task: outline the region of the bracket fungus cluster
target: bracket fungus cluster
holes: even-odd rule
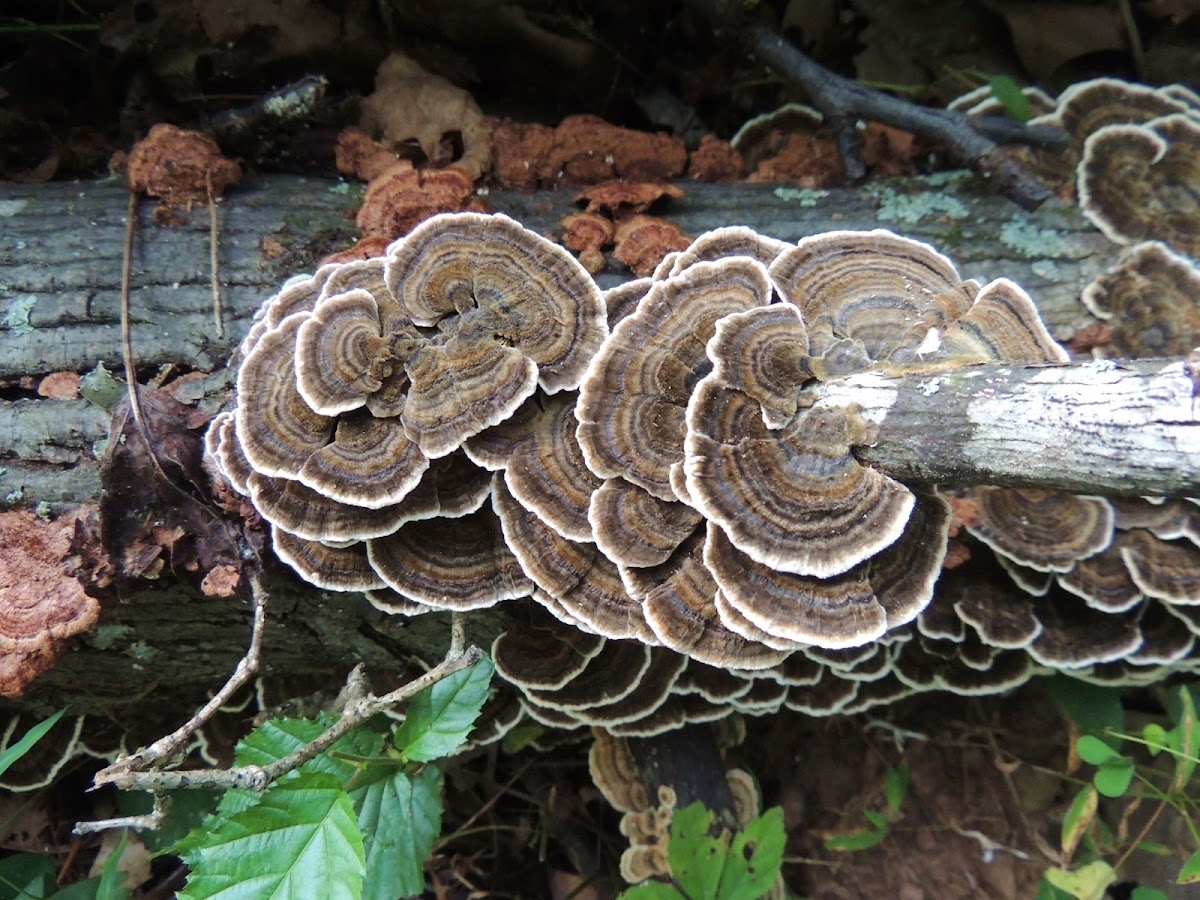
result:
[[[1047,602],[941,575],[952,508],[933,488],[902,484],[855,458],[873,430],[857,408],[820,399],[815,387],[865,373],[939,372],[976,363],[1057,364],[1066,360],[1021,288],[1004,278],[980,286],[929,246],[885,231],[827,233],[789,244],[737,227],[706,233],[642,278],[602,294],[571,254],[502,216],[461,213],[431,218],[377,258],[330,265],[288,282],[267,303],[243,347],[236,408],[214,420],[206,445],[214,465],[271,525],[277,554],[307,580],[325,589],[363,591],[384,611],[411,615],[431,609],[466,610],[526,596],[513,626],[492,648],[498,671],[519,691],[475,739],[495,740],[523,718],[566,731],[597,727],[625,736],[648,735],[733,712],[762,713],[785,707],[819,715],[866,709],[921,690],[994,693],[1054,667],[1111,679],[1114,665],[1150,666],[1191,653],[1192,639],[1168,647],[1170,618],[1200,600],[1200,559],[1179,543],[1200,532],[1191,503],[1169,505],[1182,519],[1123,518],[1108,501],[982,489],[971,499],[981,511],[969,528],[1032,585],[1057,581],[1063,599]]]

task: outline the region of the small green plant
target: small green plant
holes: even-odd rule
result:
[[[772,808],[735,834],[724,828],[714,828],[715,815],[698,802],[674,813],[671,823],[668,856],[672,873],[670,882],[648,881],[630,888],[620,896],[626,900],[756,900],[764,895],[776,881],[781,869],[786,838],[781,808]]]
[[[902,765],[885,770],[884,810],[863,809],[863,814],[869,825],[856,830],[828,835],[825,839],[826,849],[842,852],[866,850],[877,846],[887,837],[891,825],[900,818],[902,804],[908,792],[910,780],[907,765]]]
[[[381,716],[350,732],[330,748],[260,793],[237,789],[226,792],[211,815],[169,849],[191,867],[187,883],[179,896],[188,900],[282,896],[385,900],[422,893],[424,889],[424,862],[441,830],[444,759],[460,748],[486,699],[493,666],[486,657],[475,666],[452,674],[412,697],[403,722],[395,729]],[[266,766],[290,754],[328,729],[334,719],[325,715],[316,719],[279,719],[267,721],[237,745],[236,766]]]
[[[42,854],[26,853],[15,854],[0,860],[0,900],[111,900],[125,900],[130,894],[122,885],[123,875],[116,868],[125,845],[123,840],[108,858],[100,876],[76,883],[60,890],[57,885],[57,869],[51,857]],[[30,751],[53,727],[67,711],[61,710],[31,728],[21,739],[0,753],[0,776]]]
[[[1147,839],[1150,829],[1166,809],[1175,809],[1191,834],[1193,851],[1182,865],[1176,881],[1180,884],[1200,884],[1200,801],[1192,781],[1200,756],[1200,727],[1192,687],[1179,685],[1170,691],[1168,705],[1169,729],[1156,722],[1147,723],[1138,735],[1126,732],[1124,712],[1118,692],[1062,678],[1051,681],[1052,695],[1080,729],[1073,748],[1080,761],[1094,768],[1090,781],[1082,786],[1069,806],[1062,825],[1061,842],[1063,865],[1046,871],[1038,900],[1065,898],[1098,900],[1118,878],[1122,865],[1134,851],[1169,854],[1173,851]],[[1155,801],[1157,805],[1138,835],[1122,846],[1098,814],[1101,798]],[[1169,766],[1141,764],[1122,750],[1126,742],[1144,746],[1152,759],[1169,758]],[[1133,900],[1165,900],[1166,893],[1144,885],[1133,892]],[[1072,867],[1077,855],[1083,862]],[[1113,863],[1105,856],[1116,856]]]

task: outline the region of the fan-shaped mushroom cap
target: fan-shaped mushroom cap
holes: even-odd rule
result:
[[[541,413],[530,425],[531,436],[519,445],[510,456],[504,471],[505,482],[514,498],[567,539],[575,541],[591,541],[593,536],[588,516],[590,498],[602,482],[585,464],[576,436],[575,394],[560,394],[546,400]]]
[[[1138,623],[1142,644],[1125,661],[1140,666],[1166,666],[1175,664],[1186,657],[1195,647],[1196,636],[1185,628],[1181,628],[1178,619],[1170,613],[1167,604],[1151,601],[1142,608]]]
[[[983,666],[966,665],[964,660],[953,657],[945,660],[913,649],[897,658],[895,671],[898,678],[921,690],[944,690],[964,696],[977,696],[999,693],[1025,683],[1035,673],[1028,654],[1021,651],[994,651]]]
[[[1058,491],[980,487],[974,492],[979,514],[978,522],[967,526],[968,530],[1000,554],[1038,571],[1068,572],[1077,561],[1098,554],[1113,541],[1113,513],[1111,505],[1102,498],[1083,497]]]
[[[807,105],[796,103],[788,103],[778,108],[747,120],[732,137],[730,143],[745,159],[747,169],[752,170],[765,158],[773,155],[772,134],[796,131],[815,131],[825,119],[822,113]]]
[[[779,429],[798,412],[799,387],[813,377],[809,366],[807,333],[798,309],[790,304],[773,304],[726,316],[720,320],[706,350],[713,365],[712,377],[729,389],[742,393],[760,405],[764,423],[768,428]]]
[[[368,542],[368,553],[372,565],[387,585],[404,595],[438,608],[471,609],[492,605],[501,600],[529,595],[533,587],[504,541],[499,522],[490,509],[485,507],[476,512],[457,519],[438,518],[407,523],[394,533]]]
[[[914,489],[915,503],[913,512],[901,536],[884,551],[870,558],[866,564],[867,578],[887,615],[889,629],[894,629],[913,620],[930,602],[945,558],[952,515],[948,502],[933,491]]]
[[[407,435],[394,419],[378,418],[363,411],[339,417],[332,441],[310,455],[297,475],[297,480],[321,494],[339,502],[374,509],[399,503],[416,487],[429,467],[429,459]]]
[[[1088,137],[1077,173],[1078,200],[1085,215],[1110,239],[1120,244],[1157,238],[1194,257],[1200,256],[1200,209],[1193,191],[1186,187],[1200,182],[1200,122],[1187,115],[1172,115],[1141,125],[1108,125]]]
[[[588,363],[607,334],[604,300],[589,275],[567,251],[502,215],[459,213],[431,218],[390,247],[385,276],[388,287],[417,325],[448,327],[447,318],[460,317],[459,331],[487,330],[462,327],[477,320],[499,330],[499,337],[535,364],[539,385],[549,393],[576,387]]]
[[[1186,105],[1156,89],[1111,78],[1098,78],[1074,84],[1060,94],[1054,119],[1075,139],[1077,145],[1085,143],[1088,137],[1107,126],[1121,124],[1137,124],[1186,111]]]
[[[766,631],[747,618],[738,607],[731,603],[723,591],[719,587],[712,599],[723,626],[733,633],[741,636],[748,641],[761,644],[774,650],[785,651],[794,651],[810,646],[805,642],[786,639]]]
[[[1190,542],[1164,542],[1145,531],[1135,530],[1127,533],[1121,542],[1120,553],[1134,582],[1146,595],[1169,603],[1187,605],[1200,604],[1200,549]]]
[[[635,721],[611,726],[610,729],[614,735],[629,737],[650,737],[680,728],[687,724],[709,722],[725,718],[732,708],[726,703],[713,703],[698,694],[672,694],[667,700],[651,713]]]
[[[207,457],[213,461],[220,473],[235,490],[244,495],[249,493],[248,480],[255,471],[245,456],[237,439],[234,412],[220,412],[211,422],[205,436],[205,452]]]
[[[642,604],[647,623],[662,644],[693,659],[714,666],[756,670],[774,666],[787,657],[788,651],[775,650],[755,641],[749,640],[730,630],[722,622],[713,601],[718,587],[703,561],[704,534],[697,532],[683,544],[667,562],[660,566],[638,571],[648,583],[655,584],[643,597]]]
[[[701,519],[700,514],[683,502],[663,500],[622,478],[611,478],[603,481],[590,498],[588,517],[596,545],[611,560],[620,566],[639,567],[657,566],[667,561],[683,541],[694,532]]]
[[[563,537],[526,509],[512,495],[498,472],[494,477],[492,496],[493,507],[500,519],[506,539],[530,579],[570,616],[597,633],[615,639],[635,637],[650,642],[654,640],[639,603],[628,594],[622,582],[617,568],[590,543],[571,541]]]
[[[886,612],[878,602],[861,566],[827,579],[781,572],[758,563],[737,549],[720,526],[710,520],[703,559],[729,603],[760,629],[786,640],[833,648],[857,646],[880,637],[887,628]]]
[[[1112,329],[1110,346],[1116,355],[1139,357],[1185,355],[1200,343],[1200,271],[1189,258],[1174,252],[1162,242],[1143,242],[1129,249],[1114,268],[1099,276],[1084,289],[1080,299],[1093,314],[1108,321]]]
[[[462,450],[474,464],[490,471],[504,470],[516,449],[531,436],[534,423],[541,414],[544,395],[535,393],[520,406],[508,419],[465,440]]]
[[[754,679],[749,691],[732,700],[730,704],[734,710],[751,715],[764,715],[776,712],[782,707],[790,692],[790,687],[770,679]]]
[[[679,676],[689,661],[685,657],[660,647],[651,648],[650,663],[642,675],[633,691],[618,700],[598,703],[579,710],[574,710],[572,714],[587,724],[608,727],[636,722],[650,715],[667,700]]]
[[[524,689],[525,696],[539,706],[572,714],[591,707],[618,701],[632,694],[651,665],[652,648],[636,641],[615,640],[606,642],[597,654],[590,658],[582,671],[562,686],[554,689]]]
[[[674,276],[698,262],[711,261],[737,256],[753,258],[768,268],[778,256],[793,245],[787,242],[761,235],[746,226],[726,226],[709,231],[696,238],[688,248],[677,254],[672,263],[669,275]]]
[[[901,681],[892,671],[884,678],[867,682],[859,682],[854,698],[840,709],[841,714],[850,715],[867,711],[879,706],[890,705],[904,698],[919,692],[919,690]]]
[[[1050,600],[1040,602],[1033,610],[1043,629],[1028,646],[1028,654],[1039,664],[1059,669],[1069,669],[1121,659],[1134,652],[1142,642],[1136,610],[1123,614],[1107,614],[1092,609],[1072,594],[1058,593]]]
[[[276,328],[265,332],[239,368],[237,381],[238,403],[235,415],[238,441],[247,459],[258,473],[274,477],[295,478],[311,456],[327,444],[333,433],[335,419],[315,413],[296,388],[294,349],[297,331],[310,314],[298,313],[287,318]]]
[[[355,289],[343,294],[326,298],[319,302],[297,331],[295,348],[297,386],[301,395],[313,410],[330,417],[364,406],[368,395],[382,387],[382,377],[392,371],[381,371],[379,364],[385,345],[381,330],[378,305],[373,295],[364,289]]]
[[[1002,649],[1024,649],[1041,633],[1042,625],[1034,615],[1031,602],[1026,598],[1005,591],[994,585],[982,581],[968,582],[956,581],[950,592],[957,596],[953,607],[960,618],[974,629],[984,644]]]
[[[789,687],[788,694],[784,704],[788,709],[814,716],[824,716],[838,713],[854,701],[862,683],[857,681],[841,678],[827,668],[822,671],[820,679],[811,685],[798,685]]]
[[[900,348],[917,348],[924,343],[931,329],[943,329],[970,309],[976,285],[962,280],[951,262],[928,245],[880,229],[866,232],[835,231],[802,239],[797,246],[782,253],[771,266],[770,275],[783,297],[798,306],[808,327],[811,356],[830,356],[835,365],[829,375],[847,375],[866,366],[868,360],[884,361]],[[859,350],[859,358],[841,346],[846,341]]]
[[[650,276],[634,279],[615,286],[604,292],[604,298],[607,311],[607,319],[610,332],[621,321],[633,313],[656,279]],[[668,257],[673,259],[675,254],[668,254]]]
[[[685,469],[690,497],[707,519],[720,525],[734,545],[756,562],[780,571],[823,578],[843,573],[897,540],[912,512],[914,496],[902,485],[878,471],[858,464],[850,450],[866,443],[866,424],[852,410],[815,408],[802,413],[781,432],[766,428],[758,403],[746,395],[723,386],[715,372],[699,383],[688,407]]]
[[[687,667],[675,684],[673,692],[679,694],[695,693],[714,703],[728,702],[748,692],[752,686],[754,679],[744,676],[739,672],[701,663],[694,659],[690,659]]]
[[[298,537],[272,525],[272,544],[277,556],[296,571],[305,581],[327,590],[344,591],[362,591],[384,587],[384,582],[373,569],[367,556],[365,544],[357,542],[344,546],[332,546]]]
[[[1018,563],[1004,555],[998,554],[996,558],[1001,567],[1021,590],[1036,597],[1041,597],[1046,595],[1054,583],[1056,573],[1052,571],[1040,571]]]
[[[640,774],[640,770],[626,740],[615,736],[606,730],[593,728],[594,741],[588,753],[589,770],[593,782],[610,805],[619,812],[628,813],[650,808],[650,794]]]
[[[523,610],[525,618],[496,638],[492,646],[492,655],[497,671],[509,682],[523,689],[555,690],[563,687],[584,670],[590,661],[605,645],[605,638],[582,632],[558,621],[537,606]]]
[[[939,347],[929,358],[968,362],[1009,362],[1022,365],[1059,364],[1068,362],[1068,354],[1050,335],[1033,301],[1016,282],[1001,278],[990,282],[979,291],[971,308],[941,333]],[[902,351],[901,357],[910,356]]]
[[[735,257],[715,262],[696,264],[675,277],[654,283],[634,314],[620,322],[593,361],[582,384],[576,412],[579,422],[578,438],[589,468],[603,478],[622,476],[663,500],[677,499],[670,486],[670,465],[682,461],[686,406],[696,382],[706,374],[710,365],[704,351],[720,317],[768,303],[772,291],[765,268],[751,259]]]
[[[412,617],[431,612],[435,608],[404,596],[390,588],[385,587],[368,590],[364,592],[366,597],[373,607],[385,614]]]
[[[1080,597],[1092,608],[1109,613],[1120,613],[1132,608],[1143,600],[1144,595],[1130,575],[1121,551],[1127,540],[1125,535],[1118,534],[1112,546],[1093,556],[1076,562],[1072,570],[1057,575],[1058,584],[1063,588]]]
[[[266,521],[303,539],[330,542],[361,540],[380,537],[392,533],[405,522],[420,517],[421,510],[414,502],[411,494],[401,503],[374,509],[349,505],[332,499],[296,481],[280,478],[272,478],[254,471],[247,480],[248,493],[253,504]]]
[[[311,312],[320,296],[321,289],[329,276],[337,269],[337,265],[323,265],[314,275],[300,274],[290,277],[281,287],[279,292],[267,299],[255,313],[252,326],[240,345],[239,352],[244,359],[266,332],[275,328],[289,315],[295,312]]]

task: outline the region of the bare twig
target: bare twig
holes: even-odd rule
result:
[[[958,159],[996,182],[999,191],[1026,209],[1034,209],[1052,196],[1050,191],[1030,172],[1003,151],[997,143],[974,128],[971,120],[965,113],[919,106],[908,101],[867,87],[824,68],[783,38],[773,27],[746,20],[743,5],[726,0],[690,0],[689,4],[718,25],[734,27],[737,38],[752,52],[778,74],[804,91],[813,105],[833,120],[863,118],[902,128],[940,144]]]
[[[161,827],[165,819],[167,810],[167,798],[160,794],[155,794],[153,810],[148,814],[119,817],[78,823],[73,830],[76,835],[81,835],[100,832],[120,828],[127,828],[139,831],[153,831]]]
[[[423,675],[380,697],[370,695],[361,666],[354,668],[347,680],[344,705],[337,721],[320,735],[291,753],[266,766],[247,766],[224,769],[174,771],[140,770],[171,756],[246,679],[229,689],[244,671],[248,678],[250,669],[243,667],[252,654],[257,665],[258,641],[252,641],[251,649],[228,684],[180,730],[104,770],[96,776],[95,785],[112,784],[123,790],[144,790],[158,793],[179,788],[195,788],[215,790],[242,789],[261,791],[279,778],[296,769],[326,750],[356,727],[375,715],[396,706],[456,671],[474,666],[484,656],[479,648],[465,645],[465,616],[453,612],[451,619],[451,644],[443,660]],[[102,830],[103,822],[77,825],[90,831]],[[106,827],[120,827],[129,824],[122,820],[109,820],[119,824]]]
[[[110,783],[124,788],[127,780],[138,771],[173,758],[202,726],[245,684],[252,678],[259,665],[268,596],[262,587],[257,572],[250,576],[253,622],[249,648],[226,683],[202,708],[177,730],[129,756],[122,758],[99,772],[94,778],[94,788]]]
[[[219,229],[218,224],[217,203],[212,191],[211,172],[206,172],[206,181],[208,205],[210,218],[210,277],[212,290],[214,319],[217,338],[224,338],[223,314],[219,278],[219,266],[218,245]]]

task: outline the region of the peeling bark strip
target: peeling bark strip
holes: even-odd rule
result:
[[[879,427],[877,443],[856,452],[860,459],[904,482],[929,482],[948,486],[974,484],[1051,488],[1086,494],[1163,496],[1174,495],[1200,496],[1200,384],[1186,362],[1147,364],[1125,367],[1107,361],[1048,368],[972,367],[948,373],[886,377],[870,373],[820,387],[818,405],[860,404],[865,418]]]

